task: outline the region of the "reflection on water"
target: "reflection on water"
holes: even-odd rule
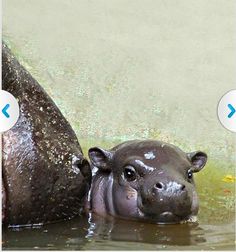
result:
[[[204,233],[200,227],[196,224],[172,225],[158,225],[147,223],[143,223],[120,220],[110,220],[99,218],[93,216],[89,222],[91,224],[88,230],[87,238],[98,239],[104,238],[114,240],[112,241],[140,242],[152,244],[173,245],[185,246],[188,245],[194,245],[200,243],[206,242],[205,238],[202,236]],[[201,236],[196,238],[196,233]],[[181,229],[181,232],[178,231]]]
[[[234,223],[221,224],[215,225],[208,225],[193,223],[174,225],[160,225],[116,219],[111,217],[107,218],[103,218],[93,215],[76,218],[70,221],[61,222],[44,226],[31,228],[14,228],[3,231],[3,249],[75,249],[79,250],[84,249],[88,250],[101,249],[121,249],[134,250],[141,249],[145,250],[154,249],[234,249]]]

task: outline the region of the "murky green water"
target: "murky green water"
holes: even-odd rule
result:
[[[3,249],[7,250],[12,249],[31,249],[84,250],[155,250],[159,249],[166,250],[231,250],[235,249],[235,182],[230,179],[224,179],[226,175],[230,175],[235,176],[229,172],[233,171],[232,167],[225,167],[221,169],[210,161],[204,171],[196,175],[196,180],[200,201],[200,209],[198,217],[198,223],[193,223],[173,225],[158,225],[147,223],[123,220],[114,218],[102,218],[98,216],[91,215],[78,217],[72,220],[52,224],[43,226],[38,226],[31,228],[12,228],[3,230]]]
[[[225,250],[230,249],[234,249],[234,226],[233,219],[224,224],[217,223],[209,225],[203,222],[199,224],[165,225],[159,225],[127,221],[115,219],[107,220],[101,218],[94,221],[86,218],[78,218],[71,221],[48,225],[43,227],[24,229],[7,230],[3,236],[3,249],[46,249],[69,250],[73,249],[80,250],[149,250],[164,249],[168,250],[173,249],[177,250],[190,249],[205,249],[209,250],[214,249],[221,249]]]

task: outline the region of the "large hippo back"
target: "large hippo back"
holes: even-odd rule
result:
[[[18,100],[20,108],[20,116],[16,125],[11,129],[3,134],[3,156],[2,160],[3,172],[3,188],[6,206],[3,210],[5,217],[5,222],[11,224],[20,224],[43,223],[66,218],[71,218],[79,213],[90,185],[91,175],[89,164],[84,157],[75,133],[55,104],[38,83],[19,63],[14,57],[5,44],[3,44],[2,59],[2,71],[3,89],[13,94]]]

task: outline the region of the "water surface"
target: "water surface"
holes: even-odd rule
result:
[[[233,180],[225,180],[225,169],[220,172],[218,168],[209,164],[205,171],[197,175],[196,182],[198,189],[200,201],[200,209],[197,223],[192,223],[172,225],[159,225],[148,223],[124,220],[113,218],[102,218],[95,215],[81,216],[68,221],[64,221],[43,226],[39,226],[24,228],[11,228],[3,230],[3,249],[7,250],[12,249],[29,249],[84,250],[170,250],[235,250],[235,184]]]

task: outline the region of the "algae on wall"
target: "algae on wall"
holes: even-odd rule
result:
[[[235,72],[236,64],[235,56],[236,48],[235,29],[236,17],[234,11],[236,4],[234,0],[222,1],[189,0],[175,1],[168,0],[128,1],[119,0],[109,1],[73,1],[53,0],[48,1],[4,0],[3,5],[3,37],[25,66],[38,80],[57,104],[74,128],[83,147],[96,145],[105,140],[107,146],[112,146],[116,142],[137,138],[156,138],[176,144],[188,151],[199,149],[205,150],[214,162],[221,163],[231,171],[235,162],[235,136],[220,125],[216,113],[217,104],[223,93],[235,88],[236,78]]]

